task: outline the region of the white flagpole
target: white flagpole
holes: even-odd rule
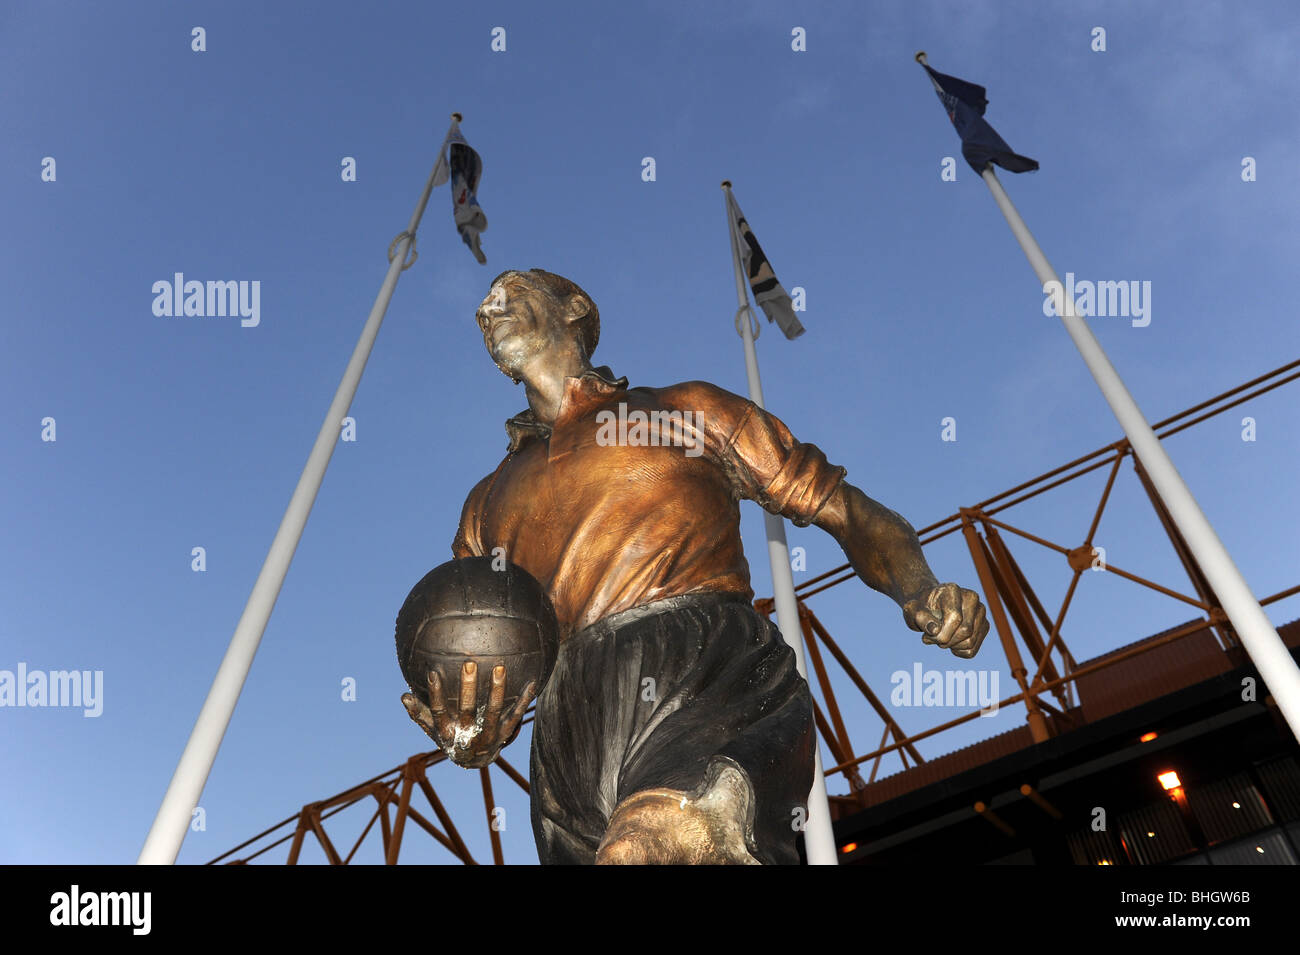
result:
[[[1063,305],[1061,319],[1179,529],[1204,572],[1230,621],[1295,735],[1300,740],[1300,669],[1220,540],[1086,322],[1077,313],[1068,295],[1055,296]],[[1052,281],[1064,287],[989,165],[981,174],[1045,290]]]
[[[416,231],[432,191],[439,164],[437,160],[405,230],[389,248],[390,266],[358,341],[253,588],[142,849],[136,864],[174,864],[241,692],[337,442],[341,423],[349,408],[401,272],[415,261],[406,262],[408,250],[414,251]],[[460,121],[460,114],[453,114],[453,121]]]
[[[799,619],[784,523],[782,517],[764,511],[778,628],[786,641],[794,649],[798,673],[807,680]],[[820,751],[820,736],[813,727],[815,766],[813,783],[808,800],[808,817],[803,831],[807,861],[811,865],[839,865]],[[724,180],[721,184],[725,194],[728,226],[731,242],[738,300],[737,327],[743,340],[750,399],[760,408],[765,408],[758,368],[747,283],[742,266],[731,201],[731,182]]]
[[[1260,673],[1294,735],[1300,740],[1300,669],[1176,469],[1159,440],[1085,321],[1077,314],[1074,302],[1063,293],[1053,297],[1062,305],[1060,318],[1174,521],[1205,574],[1250,657]],[[1049,288],[1065,288],[996,176],[990,162],[981,174],[1046,293]],[[916,54],[917,61],[926,64],[925,53]]]

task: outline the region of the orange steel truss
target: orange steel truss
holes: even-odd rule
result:
[[[923,545],[960,531],[970,552],[991,622],[1019,691],[998,703],[999,708],[1022,703],[1034,742],[1041,742],[1078,724],[1073,685],[1079,678],[1187,636],[1210,630],[1226,654],[1240,656],[1240,643],[1217,598],[1127,441],[1119,440],[917,531]],[[1135,472],[1191,583],[1192,593],[1183,593],[1106,562],[1106,571],[1195,608],[1203,617],[1085,667],[1078,667],[1063,639],[1061,630],[1083,572],[1093,566],[1095,535],[1121,466],[1132,457]],[[396,864],[408,818],[464,864],[476,864],[426,774],[447,758],[437,750],[412,756],[405,763],[323,801],[313,803],[208,863],[245,864],[289,841],[287,864],[295,865],[308,832],[316,838],[331,865],[348,865],[378,820],[386,864]],[[820,689],[824,707],[814,699],[816,726],[836,763],[825,770],[827,777],[843,774],[852,794],[833,801],[866,805],[864,789],[877,777],[883,758],[897,752],[904,768],[925,762],[915,744],[979,717],[980,709],[908,736],[805,602],[809,598],[856,576],[848,562],[797,585],[799,618],[811,671],[808,678]],[[1108,478],[1081,544],[1073,546],[1046,540],[995,516],[1020,503],[1104,467]],[[1300,377],[1299,359],[1153,425],[1162,440]],[[1066,560],[1072,575],[1064,599],[1053,615],[1041,602],[1009,548],[1006,535],[1013,535],[1060,553]],[[857,754],[833,690],[822,648],[832,657],[885,725],[878,745],[867,753]],[[376,801],[372,816],[346,856],[340,856],[323,827],[325,819],[372,798]],[[489,767],[479,770],[495,865],[503,863],[500,839],[492,824],[494,805]],[[500,757],[493,765],[510,781],[529,792],[528,781]],[[410,804],[418,786],[441,828]],[[1260,599],[1265,606],[1300,592],[1298,585]],[[775,606],[771,597],[754,600],[757,611],[770,616]],[[861,767],[870,760],[872,768],[864,781]]]
[[[413,822],[464,864],[478,865],[426,775],[428,769],[448,760],[441,750],[413,755],[403,764],[325,800],[305,805],[300,811],[207,863],[245,864],[290,841],[286,865],[296,865],[306,836],[309,832],[316,838],[330,865],[348,865],[378,820],[385,864],[397,864],[407,820]],[[375,800],[375,809],[346,856],[341,856],[324,829],[323,821],[350,807],[367,801],[368,797]],[[499,834],[493,825],[494,800],[489,766],[479,770],[494,864],[504,864]],[[529,793],[529,783],[503,758],[498,757],[494,764],[507,778]],[[415,787],[420,789],[442,828],[435,825],[411,804]],[[229,858],[285,829],[292,823],[296,823],[294,828],[245,855]]]

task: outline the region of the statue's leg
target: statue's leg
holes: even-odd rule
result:
[[[597,851],[597,863],[754,864],[798,864],[797,839],[812,781],[814,733],[811,697],[806,682],[797,673],[793,653],[775,628],[745,603],[723,603],[706,609],[658,617],[654,626],[631,630],[641,648],[636,672],[641,681],[656,676],[657,700],[638,704],[652,711],[629,739],[620,770],[616,802]],[[677,647],[677,653],[652,653],[652,647]]]
[[[662,788],[637,792],[618,803],[596,855],[596,864],[680,864],[695,865],[726,864],[758,865],[762,863],[747,849],[746,832],[753,830],[754,792],[744,771],[729,761],[718,760],[712,763],[704,783],[692,792]]]
[[[576,865],[593,864],[607,815],[601,804],[597,752],[600,740],[594,729],[573,717],[587,715],[565,704],[575,697],[568,665],[577,654],[578,647],[562,648],[560,662],[537,701],[530,754],[530,813],[539,861],[543,865]]]
[[[533,821],[542,863],[665,862],[797,864],[798,825],[806,815],[806,797],[812,781],[814,733],[811,695],[778,631],[742,599],[694,596],[660,602],[639,612],[612,616],[575,636],[562,647],[556,668],[539,698],[533,733]]]

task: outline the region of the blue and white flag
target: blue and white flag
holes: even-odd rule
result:
[[[451,181],[454,222],[462,239],[480,264],[486,264],[486,258],[480,247],[479,234],[487,229],[487,219],[476,198],[476,191],[482,172],[482,162],[477,152],[468,145],[460,131],[458,122],[453,120],[440,153],[434,176],[434,187]]]

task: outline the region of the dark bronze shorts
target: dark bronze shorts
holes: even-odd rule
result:
[[[556,666],[537,702],[531,752],[532,823],[542,864],[591,864],[616,805],[636,792],[662,787],[690,792],[703,785],[711,761],[727,760],[744,771],[755,795],[755,813],[746,835],[749,851],[764,864],[798,864],[796,821],[804,818],[814,770],[812,698],[806,682],[796,670],[794,653],[776,628],[739,595],[705,594],[670,598],[607,617],[570,638],[561,646]]]

